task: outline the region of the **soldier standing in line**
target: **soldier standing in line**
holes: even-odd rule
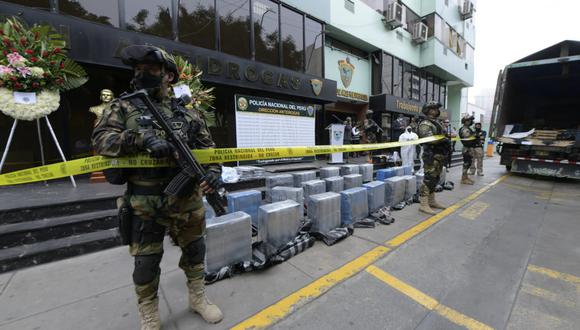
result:
[[[472,164],[474,152],[474,148],[476,144],[475,137],[475,133],[470,126],[473,125],[474,117],[467,115],[461,119],[462,126],[459,131],[459,136],[462,140],[463,148],[462,155],[463,153],[463,165],[461,183],[464,184],[473,185],[474,181],[470,179],[468,175],[468,171]]]
[[[373,111],[369,109],[366,114],[366,118],[364,121],[364,131],[366,139],[366,143],[369,144],[377,143],[378,139],[376,134],[379,134],[381,129],[378,125],[372,118]]]
[[[127,183],[127,190],[120,209],[132,209],[129,251],[134,258],[133,280],[137,297],[142,329],[160,329],[160,318],[158,306],[158,289],[161,271],[159,266],[163,255],[163,242],[167,229],[173,241],[183,250],[179,266],[186,274],[190,308],[209,323],[218,323],[224,318],[220,309],[206,298],[204,281],[205,233],[205,218],[202,193],[211,193],[220,186],[220,164],[212,164],[207,169],[207,173],[201,182],[193,182],[187,191],[179,197],[169,197],[163,193],[166,186],[181,169],[176,167],[124,169],[123,175],[117,175],[117,184]],[[169,85],[178,82],[178,67],[165,52],[153,46],[134,45],[125,48],[121,54],[123,62],[134,69],[134,77],[130,84],[136,90],[145,89],[155,105],[169,117],[172,125],[190,148],[206,149],[215,147],[205,123],[199,113],[185,108],[168,96]],[[172,147],[161,130],[156,129],[151,124],[151,115],[148,110],[117,99],[106,108],[93,133],[92,140],[96,152],[101,155],[115,157],[133,155],[144,152],[155,158],[169,158],[172,154]],[[149,128],[145,128],[143,123],[149,123]]]
[[[442,209],[447,208],[439,203],[435,200],[435,187],[440,179],[442,168],[450,148],[450,138],[446,133],[440,122],[436,119],[440,116],[440,110],[441,104],[434,101],[430,101],[423,107],[422,111],[428,117],[421,121],[418,127],[418,132],[419,138],[422,138],[439,135],[445,135],[445,138],[440,140],[423,144],[423,155],[424,179],[419,191],[420,201],[419,211],[433,215],[437,213],[431,208]]]
[[[344,122],[345,128],[344,126],[343,145],[348,145],[352,144],[352,121],[351,117],[347,117],[345,121]],[[349,157],[350,159],[351,153],[344,153],[345,157],[348,161]]]
[[[485,142],[486,136],[486,131],[481,130],[482,126],[481,123],[475,123],[475,142],[473,162],[472,162],[469,173],[470,175],[474,175],[476,171],[477,166],[477,176],[483,176],[483,157],[484,153],[483,150],[483,146]]]

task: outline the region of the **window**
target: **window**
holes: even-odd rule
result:
[[[445,108],[446,98],[446,83],[445,81],[441,81],[440,84],[440,88],[439,101]]]
[[[424,24],[426,24],[428,28],[428,37],[431,37],[435,35],[435,20],[436,15],[434,14],[430,14],[432,15],[429,15],[422,20]]]
[[[437,102],[439,102],[439,80],[438,78],[434,78],[433,81],[433,100]]]
[[[391,55],[383,53],[383,57],[382,80],[382,89],[383,93],[388,94],[393,94],[393,58]]]
[[[317,76],[323,76],[323,25],[320,23],[307,17],[305,20],[305,43],[306,47],[305,51],[306,57],[306,63],[305,72]]]
[[[59,6],[59,12],[92,21],[116,27],[119,27],[119,23],[118,0],[102,0],[98,2],[86,0],[78,0],[74,1],[70,0],[59,0],[58,4]]]
[[[426,95],[427,97],[427,101],[429,101],[433,100],[433,76],[432,76],[429,74],[427,74],[427,91]]]
[[[303,71],[304,61],[304,51],[303,46],[304,42],[303,37],[303,15],[293,11],[285,7],[282,7],[281,12],[281,26],[283,67],[297,71]]]
[[[402,93],[403,71],[403,62],[396,58],[394,58],[393,61],[393,92],[392,94],[399,97],[402,97]]]
[[[349,11],[354,13],[355,11],[355,5],[353,0],[344,0],[344,7]]]
[[[465,47],[466,52],[466,56],[465,56],[468,63],[473,63],[474,59],[474,51],[473,47],[472,47],[468,44],[466,44],[466,49]]]
[[[462,58],[465,58],[465,48],[466,44],[465,39],[464,39],[460,36],[458,36],[457,45],[455,50],[458,56]]]
[[[255,59],[258,61],[274,65],[279,65],[279,8],[278,4],[267,0],[255,0],[253,3],[253,19],[254,33]]]
[[[418,101],[420,100],[420,77],[419,72],[415,67],[412,73],[412,99]]]
[[[403,97],[409,99],[411,99],[412,93],[412,74],[414,70],[414,69],[410,64],[406,63],[404,63],[403,80]]]
[[[4,1],[17,4],[24,6],[26,6],[45,9],[50,9],[50,0],[4,0]]]
[[[216,1],[220,22],[220,41],[221,51],[233,55],[245,58],[250,58],[250,24],[249,20],[250,12],[250,0],[233,0],[221,1]]]
[[[377,95],[382,93],[382,83],[381,79],[382,65],[381,60],[382,52],[378,51],[371,54],[370,60],[371,58],[371,95]]]
[[[427,102],[427,83],[426,72],[421,72],[420,77],[420,102],[425,103]]]
[[[215,49],[216,44],[215,35],[215,21],[216,13],[214,4],[214,0],[180,0],[178,11],[178,37],[181,42],[209,49]]]
[[[403,5],[403,10],[404,14],[403,19],[404,23],[403,28],[412,34],[413,32],[414,23],[418,22],[421,18],[407,7]]]
[[[450,43],[451,34],[451,30],[449,26],[448,25],[444,23],[442,27],[442,35],[440,40],[441,40],[443,44],[447,47],[449,47]]]
[[[458,38],[459,36],[457,32],[451,29],[450,28],[449,37],[449,43],[446,45],[450,48],[455,52],[456,51],[456,47],[458,43]]]
[[[172,39],[173,34],[172,29],[171,4],[171,0],[125,0],[125,16],[126,27],[128,30],[135,31]]]

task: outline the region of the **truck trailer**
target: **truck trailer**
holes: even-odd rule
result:
[[[548,176],[580,179],[580,41],[567,40],[535,53],[507,66],[500,72],[496,89],[491,122],[490,137],[499,144],[497,149],[500,154],[500,164],[505,165],[508,171]]]

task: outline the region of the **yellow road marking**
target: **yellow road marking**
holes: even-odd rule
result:
[[[578,285],[580,285],[580,277],[575,276],[570,274],[563,273],[550,269],[530,264],[527,269],[532,272],[538,273],[552,278],[572,283]]]
[[[385,245],[391,247],[395,247],[399,246],[431,226],[435,223],[439,221],[475,199],[488,190],[492,187],[506,179],[508,175],[503,176],[460,201],[444,210],[433,216],[415,226],[400,234],[385,243]]]
[[[410,298],[424,307],[437,313],[443,317],[456,324],[464,327],[468,329],[494,329],[453,309],[443,305],[436,300],[420,291],[377,267],[372,265],[366,268],[366,271],[378,279]]]
[[[478,201],[473,204],[460,213],[460,216],[467,219],[474,220],[478,218],[489,206],[489,204],[488,203],[480,202]]]
[[[384,256],[395,247],[397,247],[428,228],[456,210],[470,202],[492,187],[505,179],[509,175],[505,175],[448,208],[400,234],[384,244],[388,247],[380,246],[375,248],[350,262],[320,278],[266,308],[262,310],[231,328],[232,330],[247,329],[264,329],[276,323],[289,315],[304,305],[322,295],[336,285],[362,271],[377,260]]]
[[[536,286],[531,285],[526,283],[522,287],[522,292],[544,299],[570,308],[575,308],[576,303],[567,299],[562,298],[559,294],[553,292]]]
[[[306,286],[256,314],[231,328],[232,329],[263,329],[277,322],[303,305],[326,292],[334,286],[360,272],[369,265],[388,253],[390,249],[383,246],[379,246],[357,258],[336,270],[318,279]]]

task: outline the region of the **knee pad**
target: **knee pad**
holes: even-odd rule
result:
[[[187,261],[189,265],[193,265],[203,263],[205,255],[206,250],[204,237],[202,237],[192,242],[184,248],[183,252]]]
[[[137,285],[144,285],[149,283],[156,279],[160,273],[160,269],[159,265],[161,261],[162,255],[160,254],[155,254],[151,255],[139,255],[135,257],[135,265],[133,275],[133,282]]]

